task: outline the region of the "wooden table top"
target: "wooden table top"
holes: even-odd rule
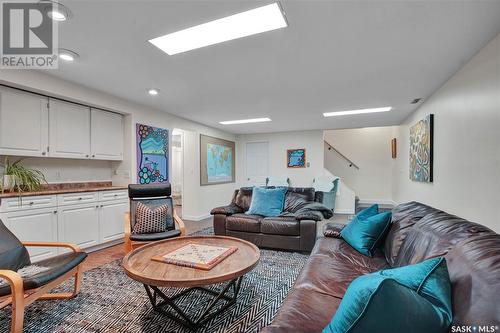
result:
[[[131,278],[144,284],[159,287],[192,287],[203,286],[232,280],[241,276],[252,270],[258,263],[260,256],[260,251],[255,245],[249,242],[236,238],[224,236],[185,236],[151,243],[141,247],[131,252],[124,257],[122,264],[126,274]],[[192,242],[202,244],[224,247],[229,247],[234,246],[239,249],[208,271],[194,268],[186,267],[151,260],[154,255],[162,255]]]

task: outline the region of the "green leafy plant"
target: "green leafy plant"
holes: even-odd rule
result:
[[[17,192],[21,193],[25,191],[31,192],[40,190],[42,186],[42,183],[47,183],[44,174],[38,170],[31,169],[24,166],[19,163],[23,160],[18,160],[14,162],[9,161],[9,157],[5,157],[5,161],[3,165],[4,171],[3,176],[11,176],[13,183],[13,190]],[[5,183],[4,185],[2,181],[2,194],[5,189]]]

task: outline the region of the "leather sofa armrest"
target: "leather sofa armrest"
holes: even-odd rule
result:
[[[317,211],[309,211],[305,212],[296,214],[295,218],[300,221],[304,220],[308,220],[319,221],[323,220],[323,216],[321,212]]]
[[[324,225],[323,234],[325,237],[340,238],[340,233],[345,226],[344,224],[331,222]]]
[[[225,206],[217,207],[212,209],[210,213],[212,215],[220,214],[225,215],[230,215],[244,212],[242,208],[238,207],[236,204],[232,203],[232,204]]]
[[[313,220],[300,220],[300,251],[306,251],[310,252],[313,248],[315,244],[317,236],[317,221]]]

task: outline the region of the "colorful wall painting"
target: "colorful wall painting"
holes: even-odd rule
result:
[[[290,168],[305,168],[306,164],[306,150],[304,149],[288,149],[287,152],[287,167]]]
[[[144,184],[158,184],[168,182],[169,178],[168,171],[169,159],[169,139],[168,130],[137,123],[136,126],[136,141],[137,147],[136,151],[137,157],[137,183]]]
[[[200,135],[200,185],[209,185],[235,182],[235,143],[230,141],[225,140],[202,135]]]
[[[410,128],[409,159],[410,159],[409,164],[410,179],[414,181],[423,182],[433,182],[433,138],[434,114],[430,114],[418,122]]]

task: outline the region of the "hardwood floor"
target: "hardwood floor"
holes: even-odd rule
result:
[[[106,264],[119,259],[122,259],[125,255],[123,243],[108,248],[90,253],[84,263],[83,270],[87,271],[92,269]],[[212,226],[212,217],[199,221],[192,221],[184,220],[185,225],[187,234],[193,233],[206,228]]]

